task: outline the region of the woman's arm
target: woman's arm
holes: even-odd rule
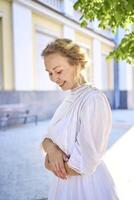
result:
[[[52,142],[52,140],[48,138],[45,138],[42,142],[41,144],[44,151],[48,154],[52,152],[56,147],[57,149],[57,145],[56,144]]]
[[[43,139],[42,145],[43,149],[48,155],[49,162],[49,166],[51,166],[51,169],[50,170],[59,177],[65,179],[67,177],[66,168],[65,170],[64,160],[68,161],[68,158],[66,154],[54,143],[53,142],[51,139],[47,138],[46,137],[44,141]]]
[[[68,176],[76,176],[81,175],[68,166],[67,162],[63,163],[65,164],[65,168]],[[50,170],[51,171],[52,171],[51,164],[50,164],[48,155],[47,153],[45,161],[45,165],[46,169]],[[56,175],[56,174],[54,171],[53,173]]]
[[[75,171],[71,168],[69,167],[67,163],[68,159],[67,155],[54,143],[48,138],[47,138],[42,142],[42,146],[46,153],[47,153],[45,161],[45,166],[48,170],[53,171],[53,173],[61,178],[66,178],[67,175],[72,176],[81,175]],[[57,174],[57,170],[54,170],[52,162],[53,162],[52,157],[51,159],[52,154],[56,159],[56,157],[55,153],[62,154],[62,159],[61,164],[63,160],[63,165],[61,165],[61,169],[59,172],[59,169]]]

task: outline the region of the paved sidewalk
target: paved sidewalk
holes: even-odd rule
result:
[[[112,130],[109,141],[109,147],[110,147],[121,137],[132,127],[134,126],[134,110],[113,110],[112,113],[113,119],[113,123]]]
[[[109,146],[112,146],[110,147],[105,155],[104,160],[112,175],[119,195],[119,199],[122,200],[134,200],[134,155],[133,157],[134,151],[134,142],[133,144],[134,138],[134,110],[116,110],[118,111],[113,111],[113,125],[112,132],[110,137]]]
[[[48,123],[47,121],[39,123],[37,127],[33,124],[29,124],[24,126],[20,126],[15,128],[11,128],[7,130],[0,133],[0,200],[38,200],[43,199],[47,197],[48,185],[49,176],[47,172],[44,168],[44,161],[42,152],[40,146],[40,144],[46,132]]]
[[[0,200],[45,200],[47,197],[48,186],[50,179],[50,174],[44,167],[44,163],[43,154],[41,151],[40,144],[45,134],[46,134],[49,121],[41,122],[36,126],[33,124],[22,125],[22,126],[11,128],[5,131],[0,131]],[[134,110],[118,110],[113,112],[113,126],[112,131],[110,136],[109,147],[109,151],[114,143],[118,141],[118,139],[122,137],[134,124]]]

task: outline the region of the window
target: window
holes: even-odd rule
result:
[[[81,48],[82,48],[86,55],[88,59],[88,63],[86,67],[83,72],[83,73],[85,77],[88,82],[92,82],[92,66],[91,53],[90,49],[87,45],[83,44],[82,44],[78,42],[78,46],[79,44]]]
[[[3,88],[3,62],[2,59],[3,61],[2,57],[3,59],[2,50],[2,18],[0,18],[0,90],[4,89]]]
[[[113,64],[112,60],[111,62],[108,62],[106,59],[107,55],[103,53],[102,54],[102,61],[101,70],[102,86],[103,90],[106,90],[113,89]]]
[[[61,11],[62,7],[63,0],[38,0],[38,1],[51,7],[59,11]]]
[[[53,37],[44,33],[38,32],[36,34],[37,41],[36,39],[36,46],[37,44],[36,51],[36,68],[35,72],[36,82],[36,89],[39,90],[57,90],[57,88],[56,84],[52,82],[49,78],[48,72],[46,71],[45,70],[43,59],[42,60],[41,54],[43,50],[49,42],[50,42],[56,38],[54,37]]]

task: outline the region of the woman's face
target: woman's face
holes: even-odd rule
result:
[[[57,53],[53,53],[45,57],[44,61],[46,69],[46,71],[48,71],[50,79],[61,87],[62,90],[69,90],[74,88],[75,86],[76,88],[76,76],[79,72],[80,74],[80,66],[75,66],[70,65],[67,58],[62,56],[61,55]]]

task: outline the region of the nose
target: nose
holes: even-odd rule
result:
[[[60,84],[60,80],[59,76],[53,76],[53,78],[52,78],[54,82],[58,84],[59,82]]]
[[[60,79],[58,77],[55,82],[58,84],[60,83]]]

